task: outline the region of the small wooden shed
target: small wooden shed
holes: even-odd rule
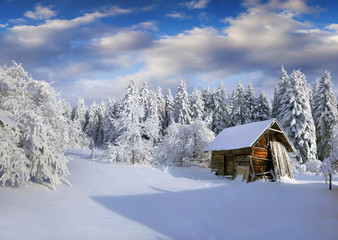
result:
[[[216,172],[216,174],[230,177],[233,179],[237,177],[241,180],[250,181],[254,181],[258,178],[273,181],[279,180],[285,176],[293,179],[288,152],[295,152],[294,147],[281,126],[276,119],[272,119],[264,121],[251,123],[228,128],[219,133],[214,140],[203,151],[212,151],[211,166],[211,170]]]

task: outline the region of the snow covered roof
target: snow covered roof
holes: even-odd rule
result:
[[[0,109],[0,122],[1,122],[6,125],[11,125],[9,126],[15,125],[14,122],[14,117],[9,113],[5,111]]]
[[[216,151],[227,150],[240,149],[250,147],[252,147],[254,144],[266,130],[276,123],[280,129],[284,134],[287,142],[291,147],[292,150],[294,148],[284,132],[281,128],[276,119],[270,119],[263,121],[257,122],[226,128],[218,134],[214,140],[203,150],[206,151]]]

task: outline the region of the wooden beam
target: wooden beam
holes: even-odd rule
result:
[[[273,161],[270,159],[265,159],[252,156],[249,157],[260,160],[269,161]]]
[[[284,132],[276,129],[270,128],[268,128],[268,130],[280,133],[284,134]]]

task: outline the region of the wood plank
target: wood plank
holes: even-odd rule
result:
[[[269,161],[273,161],[271,159],[257,158],[259,157],[250,156],[254,159],[256,160]]]

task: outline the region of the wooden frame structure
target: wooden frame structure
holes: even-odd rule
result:
[[[288,152],[295,152],[294,148],[283,129],[275,118],[270,120],[227,128],[226,127],[204,151],[212,151],[211,166],[211,170],[216,172],[217,175],[222,175],[233,179],[239,176],[242,180],[249,181],[254,181],[257,179],[263,179],[273,181],[279,180],[285,176],[293,179],[289,161]],[[246,130],[251,132],[245,133]],[[248,139],[243,140],[246,136]]]

